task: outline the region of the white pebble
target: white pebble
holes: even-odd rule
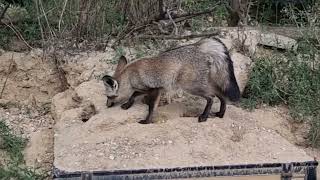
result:
[[[112,155],[110,155],[109,158],[110,160],[114,160],[116,158]]]

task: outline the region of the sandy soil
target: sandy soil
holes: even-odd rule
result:
[[[87,122],[81,122],[81,106],[74,108],[66,108],[56,122],[55,129],[55,147],[54,152],[55,156],[54,165],[58,169],[70,171],[83,170],[134,169],[139,168],[189,166],[198,165],[214,165],[256,163],[301,161],[312,160],[303,149],[292,144],[284,138],[288,124],[282,108],[266,108],[252,112],[249,112],[237,107],[229,105],[224,119],[212,118],[203,123],[198,123],[196,117],[182,117],[200,113],[204,105],[201,100],[187,96],[171,104],[160,107],[157,123],[148,125],[143,125],[136,123],[146,116],[147,106],[138,102],[130,109],[126,111],[118,107],[106,108],[102,84],[94,80],[82,84],[74,91],[80,98],[91,102],[95,107],[97,111]],[[55,99],[55,106],[59,106],[59,100]],[[217,103],[213,110],[218,108]]]

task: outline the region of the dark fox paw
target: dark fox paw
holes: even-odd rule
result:
[[[209,116],[213,118],[216,117],[223,118],[224,117],[224,113],[216,112],[214,113],[210,113],[210,115]]]
[[[129,109],[132,105],[134,103],[130,103],[128,102],[123,104],[122,103],[121,108],[125,110]]]
[[[221,118],[225,117],[224,116],[224,113],[218,112],[214,114],[216,115],[214,116]]]
[[[201,114],[198,118],[198,122],[203,122],[207,121],[207,118],[209,117],[202,115]]]
[[[144,124],[151,124],[153,122],[146,120],[142,120],[137,123]]]

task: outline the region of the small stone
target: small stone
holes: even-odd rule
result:
[[[114,160],[116,158],[112,155],[110,155],[109,158],[110,160]]]
[[[171,144],[174,142],[170,140],[169,139],[168,143]]]

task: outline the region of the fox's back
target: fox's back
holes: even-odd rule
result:
[[[206,39],[190,45],[180,47],[160,53],[157,57],[140,59],[127,66],[130,73],[131,84],[132,84],[138,88],[159,88],[170,89],[178,87],[194,91],[198,91],[209,87],[220,86],[223,90],[223,86],[228,84],[225,82],[229,72],[228,61],[225,46],[219,40],[211,39]]]

